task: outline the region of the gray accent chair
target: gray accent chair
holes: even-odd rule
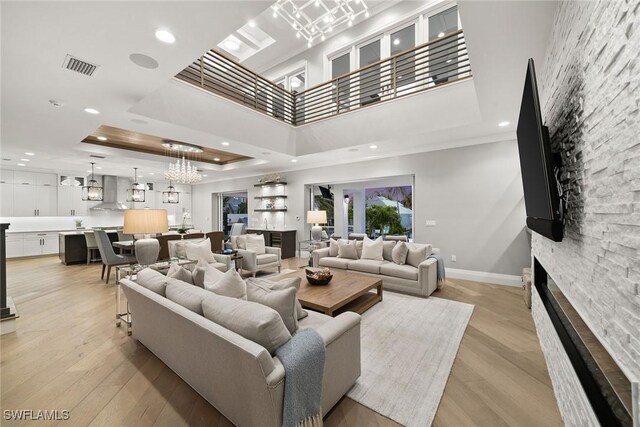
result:
[[[105,230],[94,230],[94,234],[103,265],[101,279],[104,279],[105,272],[105,268],[107,269],[107,273],[105,283],[109,282],[111,267],[115,266],[131,264],[136,264],[137,262],[136,256],[131,254],[123,255],[116,254]]]
[[[179,245],[183,245],[189,242],[194,243],[199,243],[206,239],[200,238],[199,239],[179,240],[174,240],[168,241],[168,252],[170,258],[183,258],[184,248],[179,248]],[[208,264],[221,271],[225,272],[231,269],[231,257],[227,255],[213,253],[213,257],[216,262]]]
[[[87,266],[93,260],[94,260],[93,256],[95,251],[99,252],[97,244],[95,235],[93,231],[85,231],[84,234],[87,250]]]
[[[231,245],[232,249],[237,250],[239,256],[243,256],[240,262],[240,273],[247,271],[251,273],[253,277],[256,277],[256,272],[276,268],[279,273],[281,270],[281,248],[265,246],[265,254],[259,254],[241,247],[238,242],[238,236],[231,236]]]

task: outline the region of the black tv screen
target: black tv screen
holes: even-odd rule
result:
[[[333,194],[330,190],[330,187],[325,187],[319,186],[319,190],[320,188],[322,198],[326,199],[333,200]]]
[[[517,136],[527,218],[527,225],[533,230],[553,240],[562,241],[562,228],[560,206],[560,197],[554,173],[554,157],[551,151],[548,130],[543,124],[540,107],[533,59],[529,58],[517,128]]]

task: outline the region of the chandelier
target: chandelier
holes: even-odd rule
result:
[[[179,198],[180,192],[176,191],[174,186],[173,186],[171,180],[168,187],[166,192],[162,192],[162,203],[177,204],[179,203]]]
[[[184,143],[172,142],[166,142],[162,144],[169,152],[169,157],[171,157],[171,153],[176,153],[177,157],[175,161],[170,161],[168,169],[165,171],[164,176],[166,180],[171,181],[182,184],[192,184],[200,182],[202,179],[202,175],[198,170],[196,165],[191,163],[191,160],[185,159],[185,153],[191,156],[195,156],[203,152],[203,148],[193,145]]]
[[[82,201],[103,201],[103,189],[94,178],[94,162],[91,162],[91,179],[87,183],[87,185],[82,187]]]
[[[192,161],[186,160],[184,156],[182,158],[178,158],[174,163],[170,163],[168,170],[166,170],[164,175],[167,180],[183,184],[191,184],[199,182],[202,180],[202,174],[198,171],[196,166],[191,164]]]
[[[277,0],[272,6],[273,18],[282,17],[296,32],[296,37],[306,39],[310,48],[315,39],[325,40],[326,36],[336,28],[344,24],[352,26],[354,21],[358,16],[363,15],[368,18],[370,14],[367,6],[364,0]]]
[[[132,183],[131,188],[127,189],[127,193],[126,200],[128,202],[145,202],[145,194],[146,192],[143,185],[139,184],[137,181],[137,168],[134,168],[134,178]]]

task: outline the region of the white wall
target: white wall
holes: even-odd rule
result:
[[[309,234],[304,220],[309,201],[304,185],[328,182],[343,182],[403,175],[415,175],[414,197],[415,241],[440,247],[448,267],[504,274],[520,275],[522,267],[530,265],[530,244],[525,229],[525,213],[517,147],[515,141],[508,141],[355,163],[286,173],[288,213],[254,213],[257,177],[203,184],[193,186],[193,220],[196,228],[211,230],[214,224],[213,219],[212,193],[234,191],[248,191],[249,226],[261,226],[263,218],[267,216],[270,225],[297,229],[299,238]],[[425,227],[426,219],[436,220],[437,227]],[[450,261],[452,253],[458,256],[456,264]]]

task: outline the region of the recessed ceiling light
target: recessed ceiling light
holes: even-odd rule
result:
[[[19,163],[16,165],[20,166],[24,166],[22,167],[26,166],[24,163]]]
[[[372,149],[376,149],[379,147],[376,145],[370,145],[369,148]]]
[[[398,45],[400,44],[400,39],[396,39],[398,38],[394,39],[393,44],[397,46]]]
[[[159,40],[165,43],[171,44],[175,42],[176,39],[174,35],[169,31],[165,29],[159,29],[155,31],[155,37]]]
[[[510,123],[509,121],[502,121],[498,123],[498,126],[501,127],[505,127],[511,124]]]
[[[149,175],[153,175],[156,173],[150,172]]]
[[[207,177],[209,175],[203,174],[203,177]]]
[[[31,159],[23,158],[19,160],[21,160],[22,161],[27,162],[31,161],[29,160]]]
[[[101,141],[107,141],[107,138],[103,136],[98,136],[97,139]]]
[[[291,159],[292,164],[293,163],[296,163],[297,161],[297,159]]]
[[[249,26],[253,28],[257,27],[256,26],[256,25],[255,21],[251,20],[248,23]]]
[[[220,161],[220,158],[216,157],[212,160],[216,161]]]
[[[88,173],[89,173],[93,172],[90,170],[85,171]]]
[[[35,156],[35,153],[31,152],[26,152],[23,154],[30,156]]]
[[[438,37],[442,37],[446,34],[444,32],[440,32],[439,34],[438,32]]]
[[[225,141],[224,141],[220,143],[222,144],[221,145],[225,146],[229,146],[230,144],[229,142]]]
[[[94,168],[100,170],[103,168],[98,166],[96,167]]]
[[[100,113],[98,110],[90,107],[88,107],[84,109],[84,111],[90,114],[92,114],[96,115]]]
[[[159,67],[159,63],[153,58],[147,55],[139,53],[133,53],[129,55],[129,58],[132,62],[140,67],[147,69],[155,69]]]
[[[229,49],[234,51],[239,49],[240,45],[236,42],[232,40],[226,40],[225,43],[225,47]]]

